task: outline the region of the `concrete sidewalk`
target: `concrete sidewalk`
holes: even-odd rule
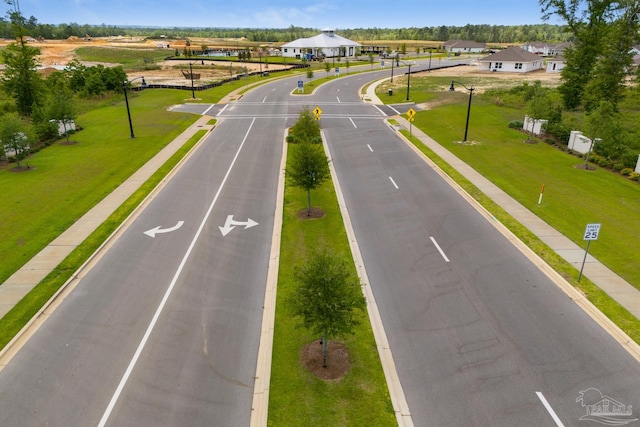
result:
[[[549,225],[476,171],[467,164],[448,151],[422,131],[415,126],[411,128],[413,135],[471,182],[519,222],[527,228],[554,251],[578,270],[582,267],[585,252],[585,248],[579,246]],[[620,277],[592,256],[588,254],[582,274],[640,320],[640,291]],[[372,84],[367,89],[366,99],[373,103],[383,104],[375,93],[376,84]],[[405,129],[409,129],[409,123],[404,117],[394,117]]]
[[[204,115],[195,122],[137,171],[133,175],[42,250],[21,268],[0,285],[0,319],[54,269],[80,244],[118,208],[179,149],[197,132],[201,130],[211,130],[213,126],[207,124],[211,118]]]

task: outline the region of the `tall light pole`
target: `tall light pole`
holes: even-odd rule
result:
[[[142,79],[142,86],[146,88],[146,81],[145,81],[143,76],[132,79],[132,80],[128,81],[126,80],[122,82],[123,89],[127,111],[129,125],[130,131],[130,138],[133,139],[135,138],[130,111],[127,92],[127,86],[129,85],[134,81],[140,78]]]
[[[390,82],[393,83],[394,70],[394,66],[396,59],[397,58],[391,57],[392,68],[391,71],[391,77]]]
[[[464,84],[459,82],[455,81],[452,80],[451,85],[449,89],[451,92],[455,91],[454,83],[457,83],[464,87],[465,89],[469,91],[469,97],[467,115],[466,120],[464,137],[463,142],[467,142],[468,127],[469,123],[470,111],[472,99],[473,92],[475,89],[473,85],[470,87],[465,86]]]
[[[192,62],[190,62],[189,64],[191,83],[192,100],[193,99],[195,99],[194,86],[194,80],[192,66]]]
[[[412,64],[408,63],[408,73],[407,88],[406,101],[409,101],[410,97],[410,84],[411,68]]]
[[[429,49],[430,53],[429,60],[428,72],[430,72],[431,68],[432,51],[433,48],[431,46]]]

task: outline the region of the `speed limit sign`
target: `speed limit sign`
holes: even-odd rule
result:
[[[597,223],[598,224],[587,224],[586,228],[584,233],[583,240],[597,240],[598,238],[599,233],[601,224]]]

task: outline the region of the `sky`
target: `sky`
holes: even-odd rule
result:
[[[164,27],[262,28],[284,28],[294,26],[320,29],[395,28],[446,26],[463,26],[467,24],[513,25],[542,23],[539,0],[301,0],[100,0],[19,0],[20,9],[25,17],[35,16],[39,23],[50,24],[71,23],[97,25],[130,25]],[[550,24],[560,24],[560,21],[549,21]],[[6,11],[10,7],[2,4]]]

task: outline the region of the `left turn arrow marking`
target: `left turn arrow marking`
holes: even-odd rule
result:
[[[178,221],[178,222],[175,226],[170,228],[162,229],[161,226],[156,227],[150,230],[145,231],[144,234],[154,238],[156,234],[168,233],[174,231],[178,230],[184,223],[184,221]]]

